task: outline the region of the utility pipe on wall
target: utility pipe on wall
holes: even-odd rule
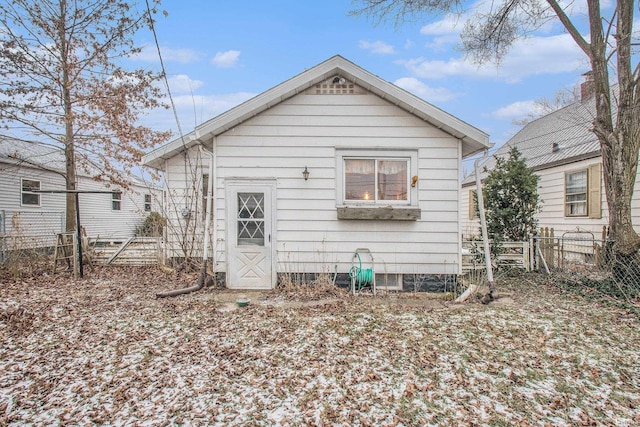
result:
[[[212,152],[206,151],[209,156],[209,160],[208,189],[206,197],[204,243],[202,265],[197,284],[193,286],[186,288],[163,292],[157,293],[156,297],[160,298],[177,296],[197,291],[203,288],[205,283],[208,257],[208,252],[211,241],[210,237],[211,217],[213,202],[213,192],[215,165],[215,157],[214,153],[215,149],[215,138]],[[202,150],[202,144],[199,149]]]

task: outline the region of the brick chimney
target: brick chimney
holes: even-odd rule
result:
[[[592,71],[585,72],[583,75],[585,79],[581,84],[580,88],[581,96],[581,103],[591,98],[594,94],[595,89],[594,86],[593,74]]]

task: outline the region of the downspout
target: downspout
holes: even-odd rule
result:
[[[186,288],[163,292],[156,293],[157,298],[171,297],[194,292],[200,290],[204,287],[206,280],[206,276],[208,257],[208,252],[211,241],[210,235],[212,204],[213,206],[213,184],[215,181],[213,175],[215,171],[214,163],[215,165],[215,137],[213,151],[206,151],[210,158],[209,166],[207,199],[205,211],[205,222],[203,256],[202,264],[199,276],[196,285]],[[203,149],[202,145],[199,146],[200,150]]]
[[[476,192],[478,203],[478,207],[480,219],[484,250],[485,258],[485,263],[489,285],[488,301],[482,300],[486,303],[493,300],[494,284],[490,248],[486,223],[482,186],[482,182],[479,167],[479,162],[486,159],[489,153],[485,151],[484,156],[475,160],[474,165],[476,184]]]
[[[211,223],[210,228],[211,240],[210,244],[211,248],[211,259],[212,269],[215,273],[216,267],[215,261],[216,259],[216,255],[217,237],[215,221],[216,220],[215,209],[215,197],[216,193],[215,188],[217,181],[216,153],[217,139],[214,135],[212,145],[212,150],[208,152],[210,157],[209,182],[208,189],[209,191],[207,203],[207,218],[210,218]],[[214,284],[215,282],[215,276],[214,278]]]

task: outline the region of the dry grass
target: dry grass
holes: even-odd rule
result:
[[[443,425],[640,425],[639,319],[632,314],[560,291],[552,285],[517,278],[497,285],[501,298],[489,305],[440,302],[434,306],[409,294],[406,304],[399,298],[351,297],[347,294],[311,305],[275,305],[257,301],[242,309],[220,312],[219,291],[211,289],[172,299],[155,299],[156,291],[192,284],[190,276],[172,276],[153,269],[105,269],[92,271],[84,281],[40,278],[2,282],[0,290],[0,425],[102,424],[123,425]],[[265,298],[282,298],[282,293],[268,293]]]
[[[281,282],[272,293],[272,297],[280,297],[287,300],[308,301],[314,301],[331,298],[344,297],[348,297],[348,290],[334,285],[329,274],[321,274],[309,281],[301,280],[304,278],[290,277],[293,275],[286,275],[282,278]]]

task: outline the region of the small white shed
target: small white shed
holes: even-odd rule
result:
[[[342,281],[353,264],[355,249],[366,248],[372,253],[378,286],[401,289],[452,278],[460,272],[461,262],[460,160],[490,147],[487,134],[337,55],[196,127],[193,132],[145,155],[143,163],[164,172],[167,194],[165,209],[169,220],[169,256],[180,258],[198,253],[202,249],[205,197],[212,188],[212,254],[215,270],[230,289],[274,288],[279,278],[338,272]],[[365,266],[371,263],[363,256]]]

